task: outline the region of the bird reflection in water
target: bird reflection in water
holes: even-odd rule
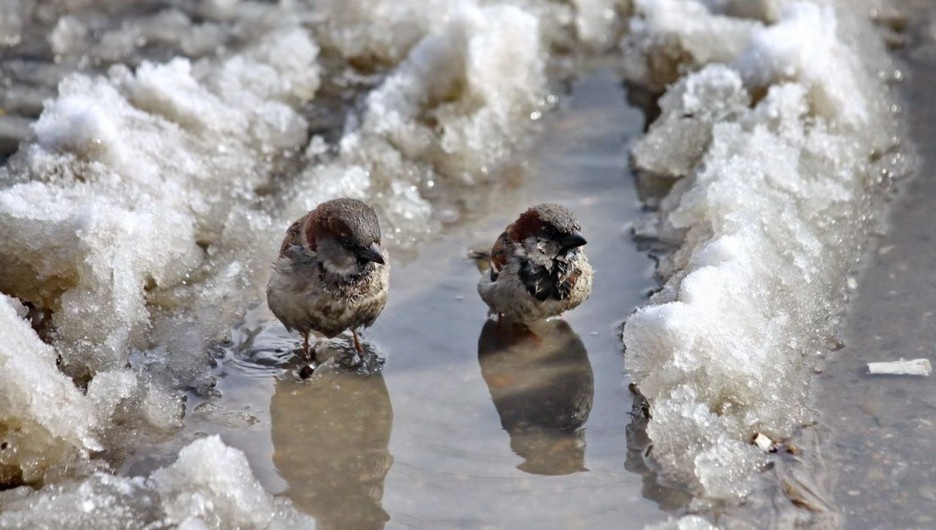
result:
[[[584,463],[585,446],[584,427],[592,407],[594,390],[593,372],[583,343],[564,320],[554,319],[516,327],[490,320],[484,325],[479,340],[479,363],[503,428],[510,434],[512,451],[526,460],[517,468],[532,474],[547,475],[564,475],[586,470]]]
[[[381,529],[390,518],[381,505],[385,477],[394,461],[388,449],[393,415],[388,391],[382,376],[353,374],[333,366],[322,365],[310,382],[304,383],[292,380],[278,380],[271,405],[274,462],[281,476],[290,485],[286,494],[300,509],[314,515],[318,529]]]

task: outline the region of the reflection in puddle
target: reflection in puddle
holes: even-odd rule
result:
[[[389,393],[381,375],[362,376],[322,365],[311,381],[303,383],[290,379],[277,380],[271,404],[272,434],[274,449],[273,461],[279,473],[291,486],[286,493],[302,510],[315,516],[318,528],[350,528],[359,529],[382,528],[389,517],[381,504],[385,478],[394,460],[388,449],[393,418]]]
[[[584,425],[592,408],[594,392],[594,377],[584,344],[564,320],[553,320],[531,323],[528,327],[517,328],[491,320],[485,323],[478,341],[478,355],[482,373],[504,428],[510,435],[511,449],[525,460],[517,469],[533,474],[546,475],[563,475],[587,470],[584,465],[585,449]]]

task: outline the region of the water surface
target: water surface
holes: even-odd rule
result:
[[[626,433],[631,405],[616,326],[643,298],[652,283],[652,263],[631,243],[628,227],[641,212],[627,164],[625,144],[642,130],[643,115],[626,103],[624,90],[612,74],[602,71],[583,77],[558,111],[545,118],[541,136],[509,171],[513,172],[479,209],[419,248],[417,255],[393,259],[391,298],[384,312],[364,337],[388,359],[381,375],[357,375],[326,365],[309,381],[298,381],[289,352],[298,343],[262,307],[252,311],[219,368],[221,397],[201,406],[218,407],[214,415],[190,418],[186,432],[220,432],[227,443],[243,449],[265,487],[290,498],[323,528],[438,527],[636,527],[665,518],[654,500],[642,495],[642,475],[629,471]],[[480,270],[466,255],[471,248],[485,248],[526,206],[543,201],[561,202],[578,213],[589,243],[585,249],[597,272],[592,298],[563,319],[537,324],[528,331],[505,330],[488,320],[487,309],[475,292]],[[236,425],[247,410],[248,425]],[[235,425],[218,425],[225,416]],[[198,410],[196,397],[188,405]]]

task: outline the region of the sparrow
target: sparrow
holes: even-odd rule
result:
[[[588,298],[592,289],[593,271],[581,247],[587,242],[579,232],[581,228],[576,216],[562,205],[546,203],[533,206],[519,216],[496,240],[491,251],[489,273],[482,276],[478,284],[478,292],[491,311],[499,315],[499,319],[525,323],[552,317],[574,308]]]
[[[358,335],[358,329],[372,325],[385,306],[388,297],[390,265],[386,251],[380,247],[381,235],[377,214],[369,205],[356,199],[339,198],[324,202],[293,223],[286,232],[267,287],[267,302],[273,313],[287,329],[299,331],[303,336],[303,353],[311,363],[317,361],[310,349],[309,337],[312,332],[331,338],[347,330],[351,330],[355,349],[360,355],[363,351]]]

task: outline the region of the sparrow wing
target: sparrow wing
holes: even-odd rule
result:
[[[490,273],[491,281],[496,281],[501,271],[506,264],[508,259],[511,242],[509,236],[508,231],[504,232],[498,237],[493,246],[491,252],[491,266]]]
[[[284,256],[289,248],[296,245],[303,246],[303,228],[307,219],[310,214],[306,214],[294,222],[287,230],[280,249],[280,257]]]

